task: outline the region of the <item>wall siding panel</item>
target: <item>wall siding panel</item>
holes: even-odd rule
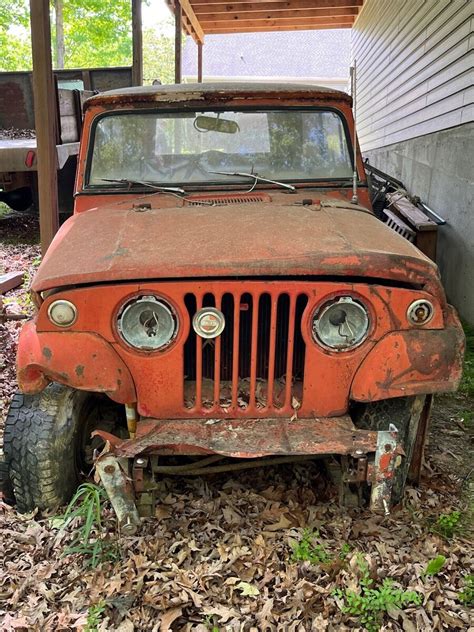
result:
[[[357,60],[357,127],[362,150],[367,151],[472,121],[474,97],[474,53],[473,48],[474,2],[470,0],[367,0],[353,28],[352,43],[352,57]]]

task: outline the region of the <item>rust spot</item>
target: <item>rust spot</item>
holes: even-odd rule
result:
[[[78,377],[82,377],[84,374],[84,367],[83,365],[79,365],[75,367],[75,372]]]
[[[51,349],[47,348],[49,347],[44,347],[42,351],[43,355],[49,360],[51,359],[53,354],[52,353]]]

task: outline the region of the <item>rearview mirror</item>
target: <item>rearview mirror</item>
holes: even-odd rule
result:
[[[241,130],[235,121],[211,116],[200,115],[195,118],[194,123],[194,127],[201,132],[216,131],[221,133],[234,134]]]

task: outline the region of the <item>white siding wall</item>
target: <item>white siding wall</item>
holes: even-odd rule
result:
[[[474,120],[474,16],[474,0],[367,0],[353,28],[352,39],[352,58],[357,60],[357,125],[359,138],[363,152],[463,124]]]

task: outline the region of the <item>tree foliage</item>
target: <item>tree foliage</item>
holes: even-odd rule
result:
[[[131,0],[116,0],[112,3],[108,0],[63,0],[64,45],[65,51],[64,68],[132,65]],[[30,70],[32,66],[28,0],[0,0],[0,71],[15,70]],[[173,39],[149,27],[145,27],[143,36],[144,44],[145,76],[149,83],[158,76],[163,83],[173,80]],[[53,44],[55,40],[55,24],[54,1],[51,1],[51,23]],[[53,45],[53,62],[56,67],[56,53]]]
[[[32,64],[31,57],[31,50],[29,28],[29,3],[25,0],[0,0],[0,70],[6,71],[11,70],[25,70],[30,69]]]

